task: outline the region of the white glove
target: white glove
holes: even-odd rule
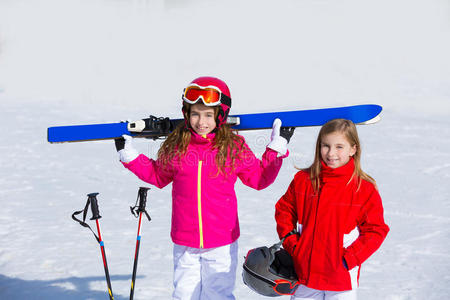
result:
[[[136,159],[139,155],[139,154],[132,144],[132,137],[128,135],[124,135],[122,136],[125,140],[125,144],[123,149],[117,152],[119,153],[120,161],[125,162],[123,163],[128,163]]]
[[[279,154],[284,155],[287,153],[287,146],[288,142],[284,137],[280,136],[280,128],[282,124],[281,120],[277,118],[277,119],[274,120],[272,129],[271,140],[267,147],[273,150],[278,152]]]

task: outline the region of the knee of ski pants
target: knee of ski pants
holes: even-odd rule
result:
[[[200,249],[181,246],[174,244],[174,288],[173,299],[205,299],[230,300],[235,299],[233,295],[233,291],[235,284],[238,246],[237,241],[229,245],[210,249]]]

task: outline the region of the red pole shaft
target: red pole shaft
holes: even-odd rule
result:
[[[101,235],[100,227],[98,219],[96,219],[96,223],[99,240],[101,253],[104,266],[104,268],[107,284],[108,290],[108,294],[110,298],[110,300],[114,300],[114,296],[113,296],[110,278],[108,267],[107,263],[105,250],[103,241]]]

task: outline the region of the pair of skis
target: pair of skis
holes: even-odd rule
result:
[[[100,247],[107,285],[107,290],[110,300],[114,300],[109,272],[104,244],[102,239],[99,221],[100,217],[97,196],[100,193],[90,193],[84,209],[73,213],[71,218],[78,222],[84,227],[89,228],[94,235]],[[150,222],[151,219],[146,210],[147,192],[150,189],[145,187],[140,187],[138,193],[137,199],[134,207],[130,207],[131,213],[138,218],[138,228],[135,251],[132,276],[130,295],[130,300],[132,300],[134,296],[135,283],[136,277],[139,252],[141,237],[141,230],[142,216],[145,215]],[[91,229],[89,225],[85,222],[89,206],[91,207],[92,215],[91,220],[95,220],[97,229],[97,234]],[[76,219],[76,215],[83,213],[83,220]]]
[[[371,124],[380,120],[381,106],[373,104],[364,104],[351,106],[304,110],[298,110],[275,112],[242,114],[238,115],[232,115],[227,118],[227,123],[235,130],[241,131],[265,129],[272,128],[273,121],[278,117],[282,122],[282,126],[293,127],[316,126],[321,126],[331,120],[340,118],[350,120],[357,124]],[[150,116],[151,117],[133,122],[112,123],[81,125],[55,126],[47,128],[47,142],[54,143],[75,142],[100,140],[120,138],[124,134],[136,137],[153,138],[151,139],[164,138],[171,132],[181,123],[185,123],[184,119],[174,119]]]

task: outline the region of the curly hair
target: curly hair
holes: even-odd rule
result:
[[[233,130],[232,130],[230,125],[225,124],[215,129],[215,133],[213,149],[218,149],[217,153],[215,157],[215,161],[218,168],[218,173],[224,173],[224,171],[227,167],[231,167],[233,171],[235,170],[237,159],[241,154],[244,149],[245,142],[244,138],[240,136]],[[192,136],[191,128],[190,130],[188,121],[186,123],[182,123],[177,126],[162,144],[158,152],[158,160],[165,166],[177,157],[181,157],[185,155]],[[185,120],[190,120],[189,119],[191,105],[187,103],[183,103],[184,108]],[[215,117],[217,117],[218,111],[218,107],[213,107],[214,109]],[[227,165],[228,158],[230,161],[230,165]]]

